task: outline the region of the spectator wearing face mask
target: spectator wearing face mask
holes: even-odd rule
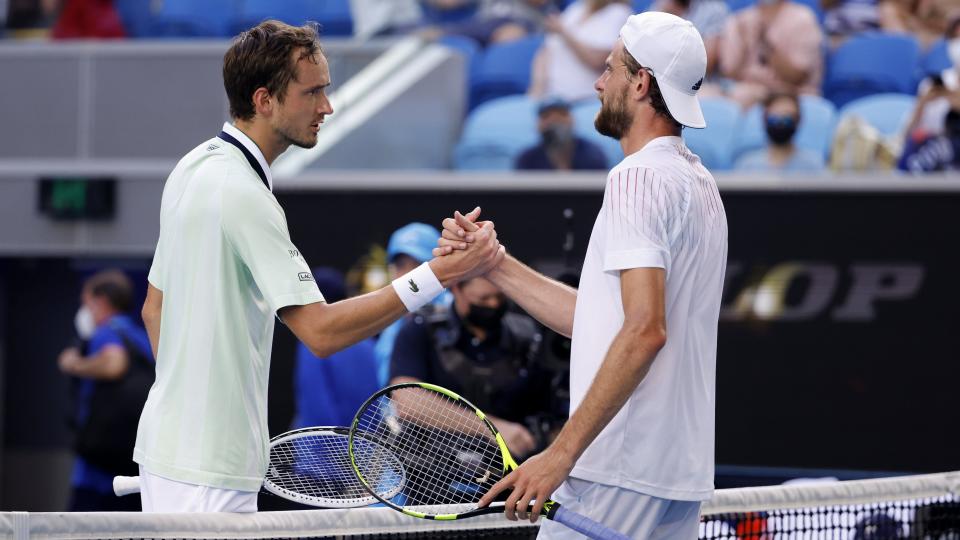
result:
[[[938,136],[944,133],[946,116],[952,108],[960,109],[960,15],[951,18],[944,36],[951,65],[938,74],[932,74],[922,81],[919,87],[917,101],[908,126],[908,146],[918,145],[929,138]]]
[[[729,18],[719,48],[719,67],[722,75],[732,80],[733,84],[727,89],[728,96],[741,104],[745,109],[764,100],[772,93],[809,94],[818,95],[824,69],[822,50],[823,36],[816,15],[809,7],[789,0],[759,0],[756,5],[739,11]]]
[[[545,446],[547,441],[537,434],[540,417],[549,414],[550,394],[549,376],[544,376],[540,348],[542,338],[539,328],[530,316],[507,312],[507,301],[504,294],[486,278],[474,278],[451,286],[453,301],[449,308],[427,315],[418,313],[402,327],[396,339],[391,359],[391,384],[420,381],[440,385],[465,397],[485,412],[501,433],[513,456],[522,458]]]
[[[793,139],[801,119],[799,101],[795,94],[774,94],[767,99],[764,105],[764,121],[768,139],[768,147],[747,153],[738,160],[735,169],[743,171],[812,172],[822,171],[825,165],[822,156],[815,152],[797,147],[793,144]]]
[[[561,99],[550,99],[540,105],[538,113],[538,130],[541,135],[541,142],[525,151],[516,159],[515,168],[519,170],[591,170],[606,169],[608,165],[605,155],[600,147],[591,142],[576,136],[574,132],[574,124],[569,103]]]

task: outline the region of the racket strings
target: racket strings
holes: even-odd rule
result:
[[[389,448],[404,462],[408,477],[403,491],[406,496],[405,507],[418,506],[417,510],[432,513],[447,513],[449,505],[467,505],[467,510],[476,508],[476,503],[503,474],[503,459],[493,432],[471,407],[452,398],[420,387],[402,387],[377,398],[360,414],[357,431]],[[358,470],[365,479],[376,482],[376,467],[358,461]],[[439,512],[430,512],[430,508],[436,508]]]
[[[347,435],[331,432],[318,432],[307,434],[300,434],[273,444],[270,451],[270,463],[265,480],[275,488],[305,502],[321,506],[354,506],[370,504],[376,501],[364,488],[353,472],[348,455],[349,444]],[[386,450],[368,441],[360,441],[354,448],[372,468],[377,470],[381,483],[378,493],[388,495],[391,488],[399,488],[403,478],[402,464]]]

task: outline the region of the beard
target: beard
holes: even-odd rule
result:
[[[297,134],[291,125],[283,125],[277,128],[277,132],[287,144],[307,149],[312,148],[317,145],[317,134],[312,133],[312,131],[304,134]]]
[[[626,100],[627,88],[625,88],[618,96],[607,99],[601,99],[601,108],[596,117],[594,122],[596,130],[602,135],[610,137],[616,140],[620,140],[625,135],[632,125],[633,121],[633,114],[625,106]]]

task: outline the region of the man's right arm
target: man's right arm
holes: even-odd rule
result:
[[[147,296],[141,313],[150,342],[153,354],[155,359],[157,358],[160,330],[163,293],[151,284],[148,284]]]
[[[324,358],[361,340],[375,335],[408,312],[393,286],[389,285],[377,291],[331,304],[319,302],[304,305],[284,307],[278,311],[281,319],[316,356]],[[443,257],[429,262],[430,269],[443,286],[447,287],[459,281],[483,274],[503,259],[504,252],[496,238],[496,234],[491,224],[478,234],[478,241],[469,250],[457,252],[457,256]]]

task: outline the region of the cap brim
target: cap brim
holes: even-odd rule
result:
[[[658,80],[660,90],[669,111],[675,120],[687,127],[701,129],[707,127],[701,107],[696,95],[691,95],[676,89],[667,84],[662,81]]]

